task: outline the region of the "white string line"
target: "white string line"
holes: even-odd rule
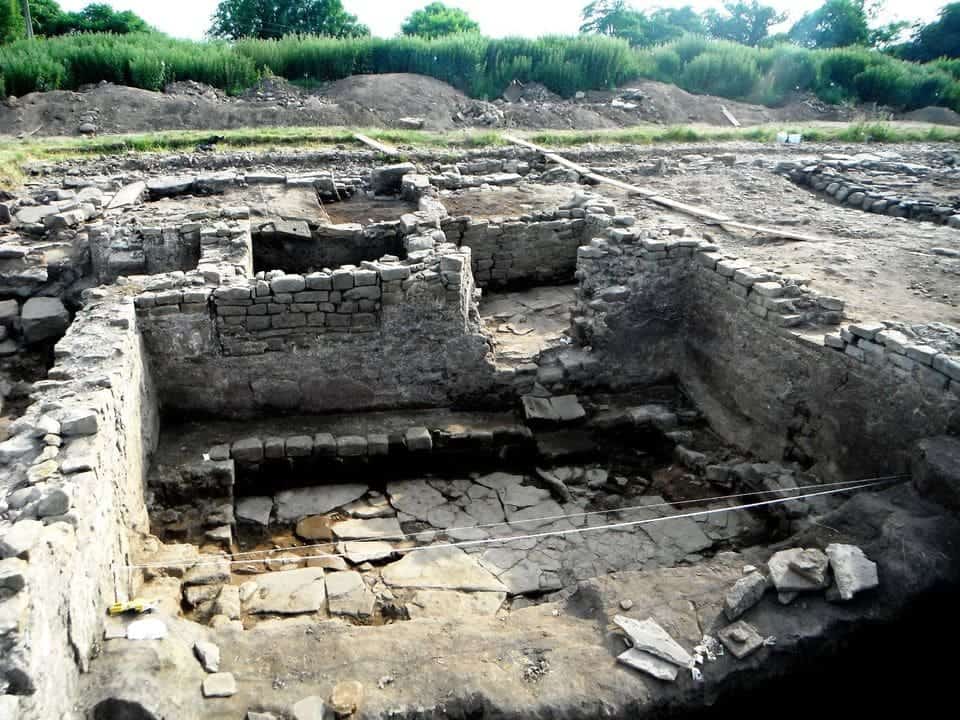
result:
[[[730,507],[716,508],[632,521],[628,521],[597,526],[548,531],[511,536],[454,542],[407,548],[393,548],[392,554],[406,554],[411,552],[447,548],[460,548],[512,542],[549,537],[557,537],[580,533],[613,530],[671,520],[700,517],[727,512],[739,511],[817,497],[873,487],[891,480],[874,480],[851,486],[786,498],[778,498]],[[159,563],[140,565],[127,565],[122,567],[131,570],[158,567],[162,568],[175,567],[193,568],[198,567],[249,564],[258,560],[225,560],[225,559],[193,563],[187,562]],[[282,564],[303,561],[309,559],[320,559],[347,558],[347,553],[323,553],[299,556],[295,558],[276,558],[272,561]],[[350,554],[364,556],[363,552]]]
[[[544,516],[468,526],[455,527],[389,535],[369,536],[345,540],[349,542],[380,541],[412,539],[430,535],[435,535],[439,532],[446,533],[488,529],[497,527],[510,526],[556,520],[648,510],[654,508],[670,507],[682,505],[707,503],[774,493],[795,492],[841,486],[857,485],[865,482],[898,480],[909,476],[903,475],[895,475],[857,480],[805,485],[789,488],[753,491],[698,499],[690,499],[593,511],[585,511],[560,515]],[[251,560],[260,559],[259,556],[295,550],[313,549],[331,544],[333,540],[322,543],[233,553],[230,557],[237,558],[245,557]]]

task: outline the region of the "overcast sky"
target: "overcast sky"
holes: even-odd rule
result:
[[[579,26],[581,9],[590,0],[451,0],[445,4],[463,8],[478,22],[486,35],[497,37],[512,35],[532,36],[575,33]],[[160,30],[176,37],[201,38],[209,26],[210,17],[218,4],[217,0],[95,0],[105,2],[120,10],[132,10]],[[397,34],[404,19],[413,11],[428,4],[429,0],[344,0],[344,7],[370,27],[374,35],[389,36]],[[931,20],[949,0],[886,0],[886,13],[889,20]],[[792,20],[799,18],[803,13],[820,5],[823,0],[767,0],[767,3],[789,12]],[[632,4],[638,8],[692,5],[698,10],[722,6],[721,0],[700,0],[649,2],[638,0]],[[60,5],[68,10],[79,10],[94,0],[60,0]]]

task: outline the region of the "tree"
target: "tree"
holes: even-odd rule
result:
[[[347,13],[340,0],[221,0],[214,14],[209,32],[210,36],[237,39],[246,37],[265,38],[278,38],[285,35],[299,33],[324,35],[334,37],[353,37],[369,35],[369,28],[358,22],[356,16]]]
[[[689,6],[656,9],[648,13],[635,10],[623,0],[596,0],[587,5],[582,12],[581,32],[603,34],[627,39],[632,45],[644,47],[667,42],[688,33],[704,33],[706,29],[702,18]]]
[[[25,36],[25,26],[19,0],[0,0],[0,44],[20,39]]]
[[[944,6],[941,10],[937,20],[925,25],[921,24],[915,25],[913,36],[910,41],[897,48],[897,54],[906,59],[923,62],[927,62],[941,57],[956,58],[960,57],[960,2],[955,2]]]
[[[73,31],[80,32],[108,32],[118,34],[125,34],[135,32],[147,32],[153,30],[144,20],[131,11],[116,12],[109,4],[95,3],[87,6],[82,10],[76,13],[65,13],[67,26]]]
[[[852,45],[865,45],[869,43],[870,35],[865,0],[827,0],[823,6],[803,16],[790,30],[791,39],[806,47],[819,48],[842,47]]]
[[[46,36],[54,36],[68,33],[72,29],[69,24],[69,19],[67,15],[55,0],[30,0],[30,7],[32,22],[35,34]]]
[[[760,4],[757,0],[725,2],[724,7],[725,15],[710,9],[705,14],[705,21],[710,35],[716,38],[728,40],[751,46],[757,46],[768,36],[770,27],[786,20],[786,13],[779,13],[775,8]]]
[[[440,2],[433,2],[425,7],[412,13],[402,25],[402,33],[406,35],[433,38],[448,35],[467,32],[479,32],[480,28],[478,23],[471,19],[467,13],[461,9],[447,6]]]

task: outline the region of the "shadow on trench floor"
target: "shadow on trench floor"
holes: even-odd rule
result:
[[[832,654],[814,653],[801,660],[791,673],[762,683],[739,685],[721,695],[713,705],[696,711],[670,712],[658,717],[709,719],[742,716],[746,713],[771,716],[781,720],[797,718],[843,718],[890,717],[897,713],[919,714],[937,707],[948,716],[955,716],[957,677],[955,651],[960,645],[960,627],[955,618],[960,603],[960,588],[954,587],[928,595],[914,603],[898,622],[868,625],[842,641]]]

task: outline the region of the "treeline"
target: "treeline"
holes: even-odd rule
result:
[[[492,39],[465,33],[437,38],[405,37],[386,39],[368,37],[335,39],[310,36],[290,36],[275,40],[243,40],[235,43],[178,41],[159,34],[86,34],[15,42],[0,47],[0,92],[19,96],[37,90],[71,89],[103,80],[157,91],[173,80],[197,80],[235,94],[251,86],[264,73],[293,80],[330,81],[356,74],[406,72],[428,75],[451,84],[474,97],[496,98],[512,80],[539,82],[565,97],[580,90],[615,88],[641,76],[675,84],[690,91],[774,105],[798,91],[810,91],[827,102],[873,101],[907,109],[939,104],[960,111],[960,60],[943,60],[925,64],[907,62],[876,51],[854,47],[812,51],[789,44],[760,49],[691,35],[647,50],[633,48],[624,40],[596,35],[526,39]]]

